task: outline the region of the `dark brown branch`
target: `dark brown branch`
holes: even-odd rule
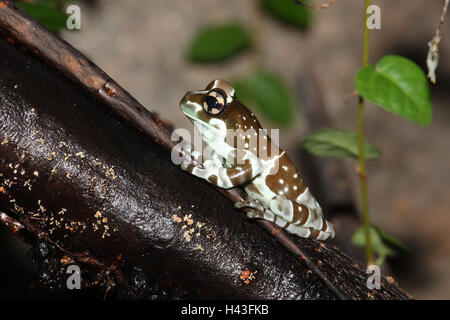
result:
[[[176,143],[171,140],[171,128],[169,124],[159,119],[139,103],[126,91],[100,69],[63,40],[54,36],[54,34],[39,25],[31,25],[27,23],[28,19],[20,10],[6,10],[11,7],[6,7],[4,12],[1,16],[3,30],[14,36],[14,40],[41,57],[49,64],[61,72],[111,107],[117,113],[168,150],[172,149]],[[345,297],[330,280],[325,277],[318,269],[302,252],[299,246],[281,230],[271,223],[261,220],[256,222],[276,237],[284,247],[303,261],[323,280],[338,297],[344,299]],[[233,202],[245,201],[244,196],[237,190],[221,190],[224,195]]]
[[[6,1],[0,1],[0,32],[10,42],[24,47],[37,55],[51,66],[58,70],[81,87],[89,92],[95,97],[141,131],[151,137],[159,144],[169,150],[173,147],[175,142],[170,140],[171,129],[169,124],[159,119],[148,111],[102,71],[69,45],[31,19],[24,13],[16,8]],[[314,267],[315,263],[312,263],[302,251],[295,241],[273,225],[264,221],[257,222],[269,231],[288,250],[293,253],[309,267],[314,268],[320,278],[337,297],[344,298],[342,293],[335,286],[319,269]],[[226,197],[234,202],[244,200],[239,190],[221,191]],[[313,242],[305,242],[305,247],[320,245],[316,248],[326,248],[326,245]]]

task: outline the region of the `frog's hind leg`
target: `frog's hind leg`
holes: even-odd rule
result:
[[[304,229],[308,230],[308,235],[305,237],[311,237],[322,240],[326,239],[330,237],[334,237],[334,227],[330,222],[326,221],[322,214],[320,206],[317,204],[312,208],[301,203],[297,200],[291,200],[281,195],[277,195],[270,200],[270,210],[275,214],[279,216],[290,223],[286,226],[286,230],[296,234],[301,233],[303,238]]]
[[[285,228],[288,232],[299,236],[305,238],[307,238],[319,240],[326,240],[334,237],[334,230],[331,234],[330,232],[318,231],[311,228],[307,228],[297,225],[289,224],[288,222],[288,224]]]
[[[249,211],[247,214],[248,217],[253,219],[258,218],[270,221],[283,228],[290,233],[305,238],[309,238],[321,240],[325,240],[331,237],[334,237],[334,230],[331,234],[330,232],[319,231],[299,225],[297,225],[290,223],[281,217],[265,207],[257,200],[250,201],[240,202],[235,203],[235,207],[240,208],[252,208],[257,210],[255,211]]]

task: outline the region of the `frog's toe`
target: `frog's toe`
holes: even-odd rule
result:
[[[249,219],[255,219],[258,215],[258,213],[254,210],[248,210],[246,214]]]
[[[234,203],[235,208],[241,209],[242,208],[246,205],[246,203],[242,201],[239,201]]]
[[[192,171],[193,164],[189,161],[188,160],[184,160],[181,164],[180,166],[182,170],[188,171]]]

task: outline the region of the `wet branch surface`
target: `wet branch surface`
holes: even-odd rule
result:
[[[170,140],[171,126],[147,110],[101,70],[69,45],[8,2],[0,0],[0,210],[0,222],[22,239],[34,244],[37,263],[46,275],[45,280],[53,290],[64,290],[66,278],[65,266],[75,263],[81,266],[84,287],[111,289],[118,298],[263,299],[404,299],[409,297],[389,278],[383,278],[381,290],[367,290],[365,267],[356,263],[334,246],[312,240],[294,238],[266,221],[249,221],[242,212],[235,209],[229,200],[235,201],[243,197],[239,190],[217,192],[216,188],[182,171],[171,162],[169,151],[175,143]]]

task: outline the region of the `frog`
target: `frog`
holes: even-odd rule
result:
[[[236,208],[248,208],[247,217],[254,219],[264,219],[272,222],[289,233],[305,238],[324,240],[334,238],[335,232],[333,224],[325,219],[321,207],[314,197],[294,164],[285,151],[280,148],[261,125],[254,113],[237,99],[235,89],[231,83],[224,79],[215,79],[208,84],[204,90],[188,91],[181,100],[179,105],[182,112],[192,123],[199,133],[204,144],[211,150],[209,159],[197,163],[191,159],[184,159],[181,164],[181,169],[222,189],[243,188],[247,196],[246,200],[234,203]],[[188,144],[185,150],[192,152],[193,146]],[[230,132],[234,134],[232,139],[226,139]]]

